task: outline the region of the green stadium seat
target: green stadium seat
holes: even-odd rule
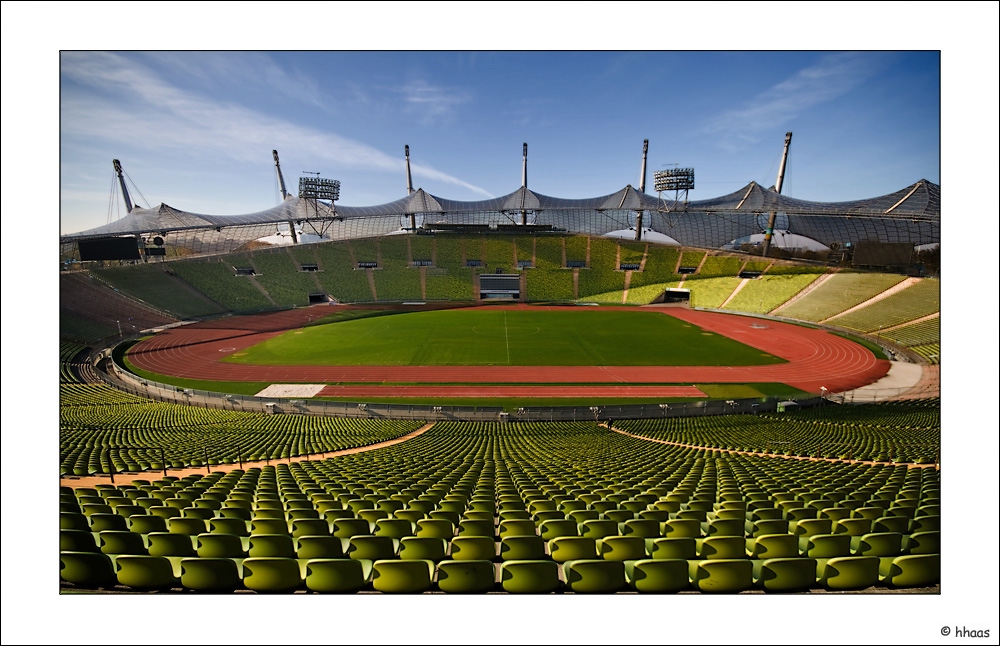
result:
[[[631,560],[639,560],[647,558],[646,541],[643,537],[633,535],[629,536],[610,536],[596,541],[597,550],[599,555],[606,560],[624,561]]]
[[[448,560],[439,562],[437,566],[437,588],[444,592],[461,594],[482,593],[494,590],[496,586],[496,575],[493,563],[489,560]]]
[[[541,537],[533,535],[515,535],[502,538],[500,545],[500,557],[505,560],[538,560],[546,558],[545,549],[546,542]]]
[[[870,556],[850,556],[817,560],[817,582],[828,590],[856,590],[868,588],[876,585],[879,580],[879,573],[880,561],[878,557]]]
[[[60,551],[102,553],[96,542],[94,536],[90,531],[70,530],[60,530],[59,536],[60,538],[59,547]]]
[[[851,546],[851,536],[845,533],[839,534],[824,534],[799,537],[799,545],[802,556],[815,559],[824,558],[844,557],[852,555]]]
[[[98,537],[101,552],[110,555],[148,555],[146,546],[141,535],[127,531],[110,530],[99,532]]]
[[[661,560],[670,560],[677,559],[692,560],[696,558],[697,552],[697,539],[690,537],[684,537],[682,538],[669,538],[647,539],[647,552],[652,559]]]
[[[500,581],[503,588],[506,592],[516,594],[541,594],[555,592],[561,589],[562,584],[559,578],[559,565],[553,561],[547,560],[510,560],[504,562],[501,567]]]
[[[559,537],[548,541],[548,547],[552,560],[559,563],[575,560],[598,559],[596,544],[596,539],[584,537]]]
[[[399,558],[403,560],[429,560],[436,563],[445,559],[448,546],[448,542],[442,538],[407,536],[400,539]]]
[[[567,589],[577,593],[612,593],[624,589],[627,585],[625,577],[625,570],[623,561],[583,559],[565,562],[562,567]]]
[[[117,583],[117,578],[114,566],[110,557],[104,553],[88,552],[60,551],[60,576],[61,580],[89,589],[114,587]]]
[[[349,538],[346,554],[349,558],[375,561],[395,558],[398,552],[399,540],[390,537],[369,535],[356,535]]]
[[[880,581],[886,585],[895,588],[931,587],[940,583],[940,555],[928,553],[900,556],[889,559],[882,559],[880,570]]]
[[[816,579],[817,561],[812,558],[772,558],[774,559],[752,561],[753,567],[753,579],[756,586],[769,592],[793,592],[807,590],[815,585]]]
[[[119,583],[132,589],[146,591],[165,590],[181,586],[180,578],[175,575],[172,564],[166,557],[160,556],[134,555],[121,555],[115,559],[115,566]]]
[[[200,558],[242,558],[246,556],[246,552],[243,541],[239,535],[204,533],[195,537],[196,554]]]
[[[714,560],[696,560],[688,561],[689,575],[692,586],[699,591],[709,593],[735,593],[750,589],[753,584],[753,569],[751,560],[741,559],[716,559]]]
[[[435,563],[430,560],[394,560],[376,560],[373,565],[372,584],[375,590],[386,593],[415,593],[427,591],[432,587],[435,570]]]
[[[456,561],[473,560],[492,560],[496,558],[496,544],[492,536],[484,536],[464,535],[460,535],[453,538],[450,544],[450,555],[451,559]]]
[[[746,539],[747,551],[750,558],[757,560],[765,560],[775,558],[799,558],[799,538],[789,534],[769,534],[754,538]]]
[[[311,559],[306,564],[306,571],[305,584],[307,589],[314,592],[327,593],[337,593],[356,592],[366,587],[370,580],[372,572],[373,562],[369,560],[353,559]]]
[[[303,585],[303,579],[298,562],[293,558],[269,557],[252,557],[244,560],[242,565],[243,573],[242,583],[247,589],[259,592],[277,593],[294,591]]]
[[[688,589],[690,585],[688,570],[688,561],[681,559],[639,559],[624,562],[626,578],[629,587],[641,593],[664,593],[677,592]]]
[[[147,546],[148,554],[152,556],[185,557],[192,557],[196,555],[194,544],[194,537],[186,534],[173,534],[165,532],[156,532],[147,534]]]
[[[296,554],[293,537],[287,534],[253,534],[247,539],[248,545],[247,555],[252,558],[296,558]]]

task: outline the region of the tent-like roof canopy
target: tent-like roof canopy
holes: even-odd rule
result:
[[[61,244],[101,237],[189,232],[203,240],[226,229],[224,248],[265,235],[262,231],[290,223],[348,223],[338,232],[327,235],[332,239],[384,235],[401,229],[400,219],[418,215],[422,222],[462,224],[520,223],[519,213],[531,213],[530,223],[545,224],[571,232],[599,235],[618,229],[634,226],[635,213],[645,213],[644,226],[665,234],[685,245],[715,247],[761,230],[760,216],[773,211],[781,215],[779,227],[817,239],[825,244],[861,239],[922,244],[940,241],[940,186],[923,179],[915,184],[883,196],[844,202],[817,202],[792,198],[753,182],[727,195],[685,203],[641,192],[629,185],[610,195],[579,199],[554,198],[522,187],[507,195],[478,201],[460,201],[434,196],[421,189],[393,202],[368,207],[332,206],[327,202],[290,197],[274,207],[251,214],[222,216],[191,213],[163,204],[151,209],[135,208],[126,216],[110,224],[61,237]]]

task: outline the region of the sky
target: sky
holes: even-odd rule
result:
[[[995,206],[983,210],[982,195],[995,195],[997,184],[998,3],[575,3],[245,3],[130,3],[10,3],[2,4],[3,244],[3,507],[9,514],[28,513],[18,493],[28,481],[55,497],[55,487],[18,458],[42,446],[44,455],[57,454],[58,237],[123,215],[121,206],[109,211],[113,158],[119,158],[148,203],[219,215],[257,211],[277,203],[270,150],[278,149],[290,189],[304,170],[343,182],[341,205],[375,205],[404,196],[403,145],[410,144],[415,185],[442,197],[470,200],[508,193],[521,185],[521,142],[529,142],[529,187],[539,193],[566,198],[598,196],[638,183],[643,139],[650,139],[649,173],[678,164],[696,168],[695,200],[721,195],[753,181],[773,185],[786,130],[794,133],[783,193],[806,200],[844,200],[887,194],[923,179],[942,183],[942,261],[947,273],[942,298],[942,402],[944,454],[963,458],[942,476],[950,524],[976,512],[974,491],[996,488],[997,433],[967,431],[998,427],[996,406],[970,406],[977,394],[997,392],[996,298],[979,293],[973,276],[995,276],[995,252],[968,252],[973,244],[998,240]],[[937,641],[942,625],[997,630],[997,586],[954,552],[945,561],[942,595],[815,595],[714,597],[490,598],[516,622],[496,623],[481,599],[428,597],[399,599],[233,598],[145,597],[129,599],[137,612],[115,615],[119,630],[143,630],[164,607],[184,614],[185,626],[217,629],[219,613],[274,615],[276,607],[325,619],[295,624],[295,638],[407,642],[509,641],[525,634],[589,644],[616,639],[627,625],[627,640],[741,642],[762,616],[778,617],[784,635],[802,627],[816,643],[837,643],[856,633],[875,641]],[[50,643],[109,607],[107,598],[55,595],[55,561],[41,578],[33,558],[7,558],[3,570],[3,642]],[[288,641],[288,620],[254,622],[256,640]],[[426,633],[427,617],[448,617],[448,635]],[[24,555],[21,536],[4,537],[5,552]],[[54,530],[36,540],[52,555]],[[984,551],[996,554],[996,535]]]
[[[182,210],[215,215],[250,213],[274,206],[279,200],[270,150],[278,150],[287,187],[294,193],[305,170],[341,181],[341,205],[368,207],[405,196],[404,145],[410,146],[414,186],[450,199],[475,200],[507,194],[521,185],[522,142],[529,144],[528,183],[532,190],[556,197],[583,198],[613,193],[628,184],[639,186],[643,139],[650,139],[646,192],[653,193],[653,172],[677,166],[695,168],[694,200],[731,193],[752,180],[769,187],[775,183],[786,131],[793,133],[783,193],[803,199],[838,201],[890,194],[925,178],[939,184],[940,54],[936,51],[705,51],[529,51],[153,52],[63,51],[60,56],[60,197],[62,234],[89,229],[126,214],[122,200],[112,192],[112,159],[117,157],[141,194],[131,196],[138,205],[166,203]]]

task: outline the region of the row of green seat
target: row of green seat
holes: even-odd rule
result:
[[[430,560],[302,559],[276,557],[230,558],[171,558],[156,556],[119,555],[114,557],[98,553],[65,551],[60,554],[62,580],[88,588],[109,588],[120,585],[136,590],[166,590],[180,588],[197,591],[216,592],[244,589],[259,592],[352,592],[371,590],[387,593],[417,593],[435,591],[450,593],[475,593],[498,592],[540,594],[563,591],[587,593],[696,591],[734,593],[756,588],[774,592],[805,591],[818,585],[830,590],[865,589],[878,583],[904,587],[933,585],[939,580],[940,559],[938,555],[919,555],[882,559],[876,557],[804,558],[778,558],[763,560],[686,560],[682,559],[613,561],[582,559],[562,563],[542,560],[513,560],[497,565],[488,560],[443,561],[436,563]]]

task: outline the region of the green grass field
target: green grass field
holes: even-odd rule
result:
[[[281,335],[226,358],[227,362],[256,365],[504,365],[537,366],[613,365],[658,366],[768,365],[785,362],[779,358],[656,312],[603,310],[596,308],[584,310],[550,311],[514,310],[461,310],[403,313],[367,319],[347,320],[313,325]]]

